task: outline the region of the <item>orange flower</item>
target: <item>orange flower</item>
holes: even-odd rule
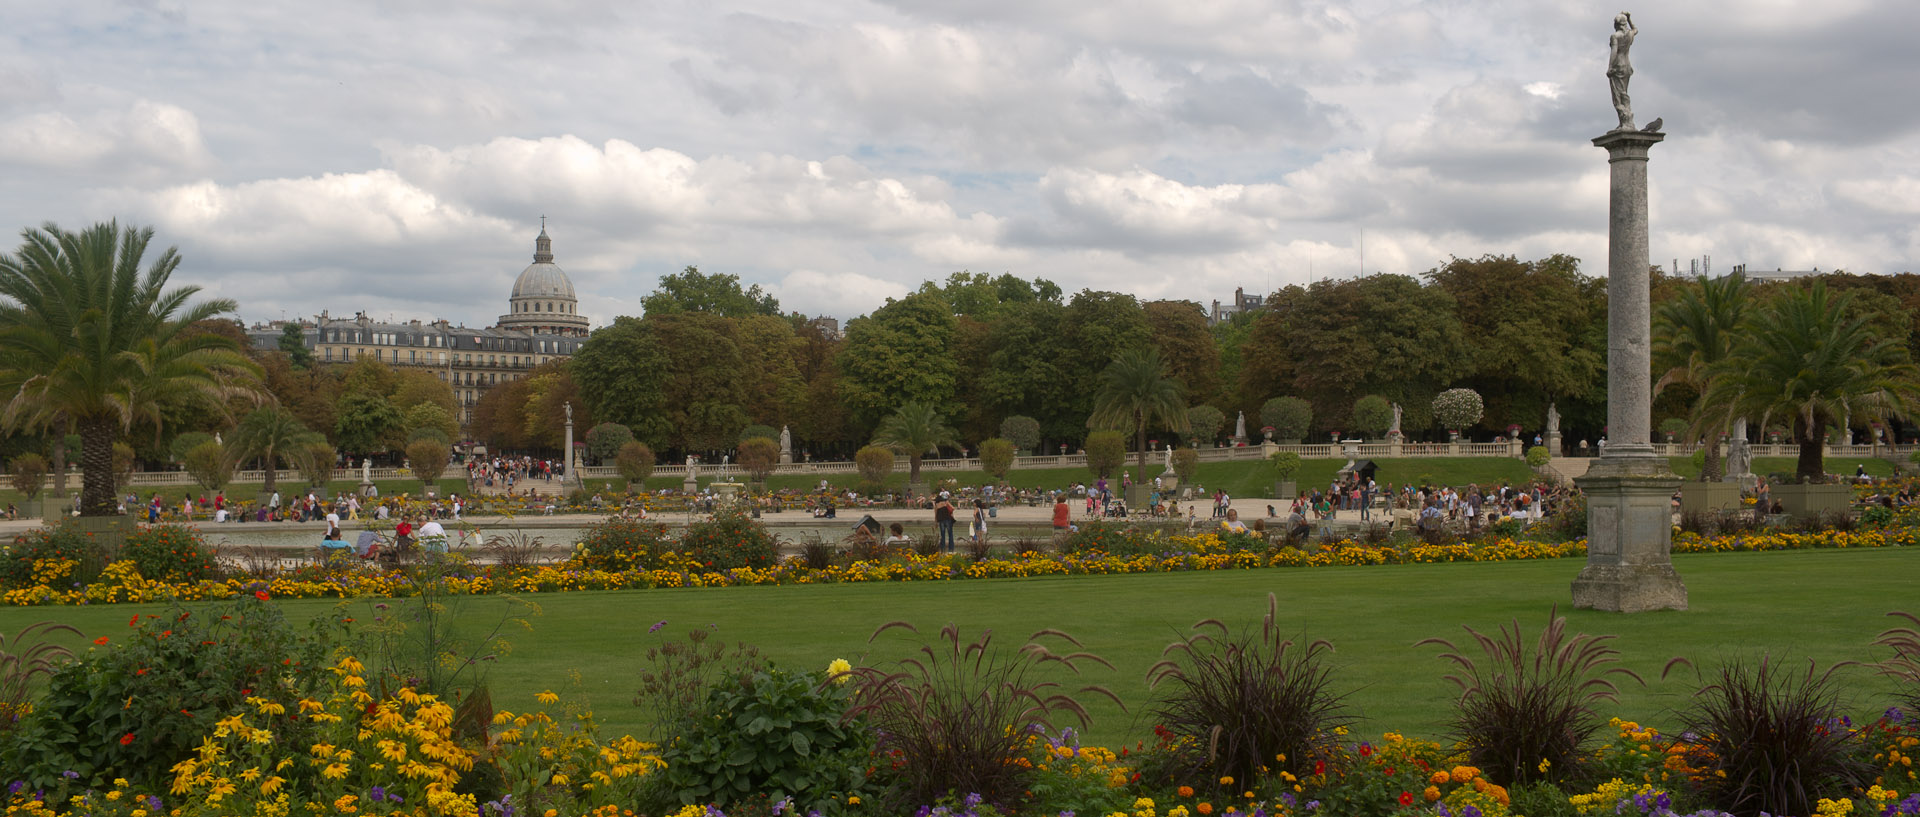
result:
[[[1195,790],[1190,786],[1185,786],[1183,785],[1178,788],[1177,792],[1179,796],[1184,798],[1193,796]]]
[[[254,595],[259,601],[269,601],[271,597],[267,591],[263,590],[257,590]]]
[[[1201,815],[1209,815],[1213,813],[1213,808],[1210,803],[1202,802],[1196,806],[1195,811]]]
[[[1429,786],[1424,790],[1423,795],[1424,799],[1428,802],[1433,802],[1441,799],[1441,793],[1437,786]]]
[[[103,646],[109,643],[109,638],[105,636],[97,637],[93,642],[94,644]]]
[[[130,745],[135,739],[135,734],[131,733],[126,733],[119,741],[120,745],[125,746]]]

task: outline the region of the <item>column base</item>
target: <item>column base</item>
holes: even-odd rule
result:
[[[1671,564],[1645,565],[1597,565],[1589,563],[1571,585],[1573,606],[1577,609],[1630,613],[1669,610],[1688,610],[1688,594],[1684,584]]]

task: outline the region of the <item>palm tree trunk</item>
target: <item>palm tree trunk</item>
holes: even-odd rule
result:
[[[113,445],[116,437],[117,425],[112,418],[88,418],[78,423],[78,431],[82,439],[82,473],[81,516],[111,516],[116,514],[114,456]]]
[[[1137,427],[1136,439],[1137,461],[1137,466],[1141,472],[1142,481],[1146,478],[1147,470],[1146,432],[1144,423],[1139,423]]]
[[[910,486],[919,484],[919,478],[922,455],[915,454],[909,457],[910,469],[909,479],[908,481]]]
[[[1718,482],[1724,477],[1724,458],[1721,452],[1721,445],[1716,436],[1711,435],[1706,445],[1700,478],[1702,482]]]
[[[67,455],[66,436],[69,432],[69,424],[63,420],[50,426],[51,433],[50,458],[53,471],[52,497],[61,498],[66,497],[67,469]]]
[[[270,494],[274,492],[276,484],[277,471],[275,467],[276,463],[275,453],[270,447],[263,457],[264,475],[264,481],[263,492]]]
[[[1823,481],[1825,476],[1823,454],[1823,441],[1816,431],[1820,426],[1809,426],[1804,417],[1796,417],[1794,429],[1799,447],[1796,474],[1800,481],[1814,483]]]

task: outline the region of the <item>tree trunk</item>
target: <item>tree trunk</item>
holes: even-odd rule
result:
[[[922,455],[915,454],[909,457],[910,467],[909,484],[914,485],[919,483],[919,478]]]
[[[270,447],[263,458],[264,474],[264,481],[263,492],[271,494],[275,490],[277,474],[275,453]]]
[[[1720,450],[1720,442],[1716,437],[1710,436],[1706,444],[1703,463],[1700,478],[1701,482],[1718,482],[1724,477],[1724,458]]]
[[[66,443],[67,423],[60,422],[51,426],[50,456],[53,473],[52,491],[50,495],[57,498],[66,497],[67,469],[67,448]]]
[[[1817,483],[1824,481],[1825,476],[1823,454],[1823,441],[1818,430],[1823,427],[1817,425],[1810,427],[1803,417],[1796,417],[1794,429],[1799,446],[1796,475],[1801,482]]]
[[[1146,477],[1147,469],[1146,431],[1143,423],[1139,423],[1137,427],[1136,439],[1137,459],[1137,466],[1142,473],[1142,480]]]
[[[82,439],[82,469],[81,516],[116,516],[114,457],[113,445],[117,436],[117,425],[112,418],[88,418],[78,423],[78,431]]]

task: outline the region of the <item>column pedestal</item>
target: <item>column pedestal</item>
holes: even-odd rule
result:
[[[1687,610],[1687,588],[1671,565],[1671,497],[1683,481],[1659,458],[1602,458],[1575,482],[1586,494],[1588,521],[1588,560],[1571,587],[1574,608],[1616,612],[1643,612],[1657,610]]]

